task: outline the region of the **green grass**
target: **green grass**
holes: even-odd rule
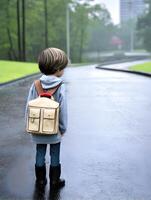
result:
[[[146,63],[135,65],[130,67],[129,69],[131,70],[138,71],[147,72],[151,72],[151,62],[146,62]]]
[[[0,61],[0,83],[2,83],[17,79],[18,78],[23,77],[27,75],[35,73],[39,71],[38,69],[38,65],[34,63],[14,62],[16,61]]]
[[[0,83],[4,83],[13,80],[23,77],[27,75],[33,74],[39,72],[38,65],[35,63],[22,62],[12,61],[5,61],[1,60],[0,63]],[[76,63],[78,64],[74,64],[68,65],[71,67],[85,66],[91,64],[89,63]]]

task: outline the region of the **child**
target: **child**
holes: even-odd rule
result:
[[[54,135],[32,135],[33,142],[36,144],[36,158],[35,169],[36,181],[36,185],[40,185],[43,186],[47,184],[45,159],[47,144],[50,144],[50,149],[51,163],[49,171],[50,183],[51,186],[55,188],[59,188],[64,186],[65,184],[65,180],[61,179],[60,178],[61,173],[60,154],[60,150],[61,136],[65,133],[67,124],[67,114],[66,105],[65,90],[65,86],[60,77],[63,75],[64,70],[68,63],[68,60],[66,55],[62,50],[55,48],[47,48],[41,52],[38,58],[39,69],[43,75],[41,76],[40,81],[43,89],[46,90],[53,88],[57,86],[61,83],[62,83],[53,96],[56,101],[59,102],[60,106],[59,121],[59,132]],[[30,100],[37,98],[38,96],[34,83],[33,83],[30,89],[27,102]],[[26,108],[26,112],[27,114],[27,110]]]

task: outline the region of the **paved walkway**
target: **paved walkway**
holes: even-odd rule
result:
[[[146,60],[132,61],[134,62],[131,61],[123,63],[119,63],[113,64],[103,65],[103,64],[99,66],[102,67],[106,68],[111,69],[109,68],[113,69],[117,69],[128,70],[131,66],[139,64],[142,64],[146,62],[150,62],[151,60],[149,59],[144,59]]]
[[[150,123],[151,115],[151,79],[135,75],[98,70],[93,67],[84,67],[70,68],[66,71],[65,78],[67,82],[68,98],[69,125],[68,131],[63,139],[62,146],[62,163],[63,171],[62,175],[66,178],[66,187],[53,197],[53,199],[70,200],[151,200],[151,127]],[[9,86],[0,89],[0,165],[0,200],[30,200],[35,199],[34,180],[34,161],[35,149],[28,135],[24,133],[24,113],[25,97],[32,80],[32,78],[23,82]],[[49,183],[46,188],[45,199],[49,199]],[[47,166],[49,166],[49,157],[47,153]]]

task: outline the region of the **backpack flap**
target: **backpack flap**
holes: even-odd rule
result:
[[[43,112],[43,125],[42,129],[44,129],[41,131],[46,132],[50,132],[50,133],[55,131],[55,123],[56,113],[56,109],[44,109]]]
[[[46,119],[50,119],[54,120],[55,118],[56,110],[54,109],[44,109],[44,118]]]
[[[27,128],[29,132],[36,131],[34,132],[38,132],[40,128],[40,109],[36,108],[31,108],[30,106],[29,110],[28,119],[28,128]]]

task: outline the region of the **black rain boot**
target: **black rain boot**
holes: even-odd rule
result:
[[[39,167],[35,165],[35,169],[36,181],[36,185],[39,186],[45,186],[47,184],[46,173],[46,166],[45,165],[41,167]]]
[[[49,178],[50,176],[50,185],[53,189],[57,189],[61,188],[65,186],[65,181],[64,179],[60,179],[61,171],[61,165],[59,164],[58,166],[54,167],[50,165]]]

